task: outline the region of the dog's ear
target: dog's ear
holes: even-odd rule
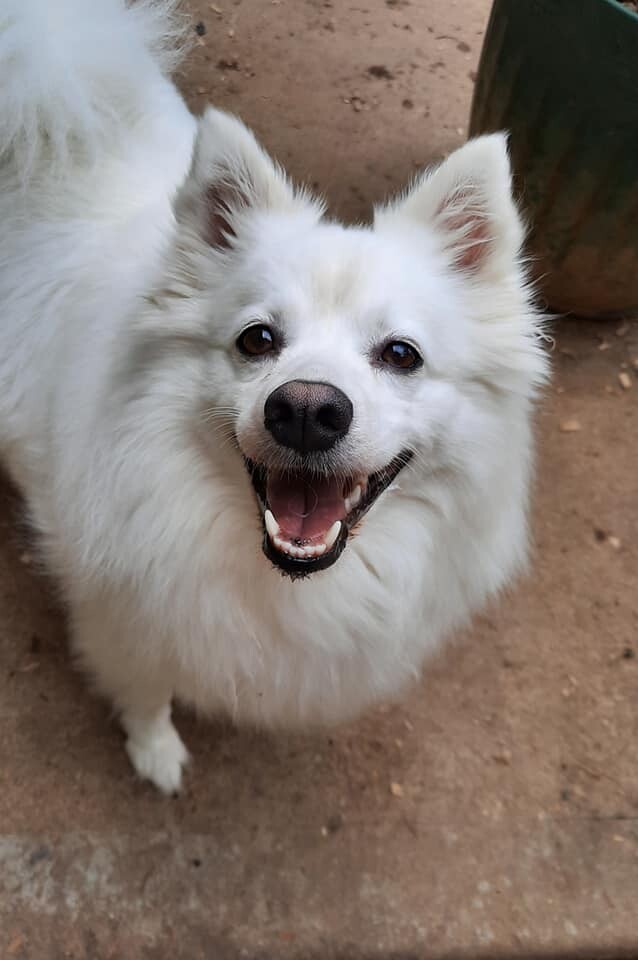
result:
[[[519,255],[524,235],[520,218],[512,197],[510,167],[505,134],[493,134],[472,140],[450,155],[438,168],[421,176],[408,193],[390,205],[375,212],[375,226],[380,230],[408,222],[429,227],[453,266],[469,275],[493,274],[510,267]]]
[[[175,206],[178,221],[186,222],[209,247],[222,250],[233,246],[246,218],[256,211],[275,210],[283,212],[312,206],[303,193],[294,190],[283,172],[262,149],[251,132],[235,117],[222,111],[209,108],[200,120],[190,172],[178,195]]]

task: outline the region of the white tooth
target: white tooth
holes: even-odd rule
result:
[[[356,485],[345,500],[345,508],[347,513],[350,513],[358,504],[360,502],[362,493],[360,485]]]
[[[291,544],[280,537],[278,536],[273,538],[274,545],[282,552],[286,553],[290,553],[291,549]]]
[[[321,556],[326,551],[326,547],[324,543],[320,544],[319,544],[314,548],[316,557],[317,556]]]
[[[341,527],[341,521],[338,520],[333,523],[326,536],[324,541],[326,549],[329,550],[333,546],[337,539],[339,535]]]
[[[267,509],[264,514],[264,520],[267,531],[273,541],[278,535],[280,531],[280,527],[271,511]]]

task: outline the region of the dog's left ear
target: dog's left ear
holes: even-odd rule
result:
[[[251,214],[260,211],[297,211],[304,208],[319,216],[321,211],[302,193],[294,190],[280,167],[266,154],[253,135],[238,118],[219,110],[209,108],[200,120],[190,172],[176,199],[175,208],[177,220],[188,225],[208,247],[219,250],[232,248]]]
[[[454,152],[434,172],[426,172],[406,195],[390,205],[375,212],[375,227],[380,230],[404,223],[420,224],[429,228],[453,267],[470,276],[484,275],[497,276],[500,271],[511,268],[520,251],[524,234],[520,218],[511,194],[511,174],[505,134],[495,134],[475,139]]]

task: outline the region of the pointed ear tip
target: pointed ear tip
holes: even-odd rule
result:
[[[271,163],[252,130],[246,126],[240,118],[234,114],[209,106],[199,118],[193,158],[193,171],[200,177],[209,178],[218,167],[228,168],[232,172],[247,167],[256,167],[265,162]]]
[[[477,136],[467,141],[465,145],[460,148],[460,152],[465,152],[467,156],[485,163],[498,164],[510,171],[510,163],[508,145],[509,137],[506,132],[498,132]]]
[[[242,132],[251,133],[238,116],[230,112],[217,108],[208,105],[199,119],[199,131],[213,131],[217,134],[244,131]]]
[[[217,148],[223,139],[227,139],[228,132],[232,127],[232,116],[210,106],[204,110],[198,120],[196,142],[196,156],[201,156],[203,152],[207,152]]]

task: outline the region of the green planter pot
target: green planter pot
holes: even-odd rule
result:
[[[638,313],[638,16],[613,0],[495,0],[482,52],[470,122],[470,135],[499,130],[509,130],[516,189],[530,223],[529,248],[542,292],[552,309],[589,316],[616,316]]]

